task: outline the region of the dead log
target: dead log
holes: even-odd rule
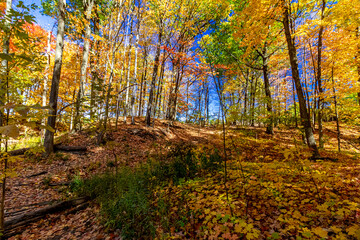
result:
[[[35,211],[27,213],[8,219],[4,224],[5,230],[4,234],[6,238],[18,233],[18,229],[27,226],[27,225],[36,221],[44,217],[49,214],[53,214],[62,211],[75,207],[84,205],[84,203],[88,202],[89,198],[80,198],[76,199],[70,200],[56,203],[50,206],[45,207]]]
[[[57,151],[65,151],[69,152],[74,151],[87,151],[87,147],[85,146],[63,146],[60,144],[55,144],[54,146],[54,150]],[[32,148],[21,148],[23,149],[12,150],[14,151],[10,151],[7,153],[11,156],[17,156],[25,154],[25,152],[31,149]]]
[[[57,200],[52,200],[50,201],[46,201],[35,203],[24,205],[16,206],[11,208],[7,208],[8,210],[11,209],[9,210],[16,209],[27,208],[37,206],[51,205],[57,202],[55,201]]]
[[[26,178],[30,178],[39,176],[49,173],[47,171],[43,171],[41,172],[27,176],[26,177]]]
[[[50,183],[46,185],[53,187],[56,186],[69,186],[71,183],[71,181],[67,181],[69,182],[64,182]]]
[[[87,147],[85,146],[68,146],[56,145],[55,147],[54,145],[54,150],[57,151],[65,151],[69,152],[74,151],[87,151]]]
[[[333,162],[337,162],[338,160],[337,158],[325,157],[321,157],[311,156],[313,157],[309,158],[309,160],[314,161],[319,160],[324,161],[328,160]]]
[[[15,156],[22,155],[27,151],[31,149],[29,148],[21,148],[23,149],[12,150],[14,151],[10,151],[7,153],[11,156]]]

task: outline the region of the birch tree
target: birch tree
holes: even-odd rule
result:
[[[50,96],[49,105],[51,109],[49,113],[47,124],[50,128],[55,129],[57,110],[58,100],[58,96],[60,80],[62,64],[62,60],[64,43],[65,20],[66,10],[66,0],[58,0],[58,23],[56,43],[55,56],[55,60],[53,72],[52,82]],[[44,147],[45,147],[46,154],[51,154],[54,150],[54,131],[47,129],[45,133]]]

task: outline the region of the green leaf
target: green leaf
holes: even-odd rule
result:
[[[273,234],[272,232],[271,239],[275,240],[280,239],[280,236],[278,232],[274,232]]]

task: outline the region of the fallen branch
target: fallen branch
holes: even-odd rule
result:
[[[34,222],[40,219],[49,214],[51,214],[66,210],[71,208],[80,206],[84,206],[84,204],[88,202],[89,198],[80,198],[76,199],[59,202],[54,204],[35,211],[23,214],[22,215],[11,218],[4,223],[5,228],[5,232],[4,234],[5,238],[7,238],[14,235],[19,233],[19,228],[23,228],[29,224]]]
[[[54,147],[54,151],[65,151],[69,152],[74,151],[87,151],[87,147],[85,146],[63,146],[60,144],[55,144]],[[11,156],[17,156],[25,154],[25,152],[31,149],[32,148],[21,148],[23,149],[12,150],[14,151],[10,151],[7,153]]]
[[[6,208],[9,209],[18,209],[30,207],[37,206],[41,206],[53,204],[57,201],[56,200],[52,200],[50,201],[46,201],[35,203],[24,205],[17,206],[10,208]]]
[[[309,159],[313,161],[320,160],[324,160],[322,161],[326,160],[333,161],[333,162],[337,162],[338,160],[339,159],[327,157],[313,156]]]
[[[27,151],[31,149],[29,148],[21,148],[23,149],[12,150],[14,151],[10,151],[7,153],[11,156],[15,156],[22,155]]]
[[[87,151],[87,147],[85,146],[68,146],[56,145],[58,146],[54,146],[54,150],[57,151],[70,151],[68,152],[75,151]]]
[[[49,186],[69,186],[71,184],[70,180],[69,182],[64,182],[52,183],[46,184]]]
[[[27,176],[26,177],[26,178],[30,178],[39,176],[49,173],[47,171],[43,171],[41,172]]]

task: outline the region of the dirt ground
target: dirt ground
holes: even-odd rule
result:
[[[18,175],[8,180],[6,191],[6,221],[11,219],[47,206],[62,200],[73,198],[68,185],[75,178],[86,178],[110,170],[116,166],[120,167],[125,165],[134,166],[147,160],[149,155],[156,151],[159,146],[164,146],[169,142],[173,143],[183,141],[195,144],[219,144],[221,131],[214,128],[199,128],[198,126],[179,123],[172,125],[165,121],[156,121],[155,127],[146,128],[142,119],[136,119],[136,125],[124,124],[119,125],[117,130],[114,125],[106,136],[107,144],[103,145],[96,145],[96,134],[90,131],[86,131],[76,134],[66,134],[59,138],[63,145],[74,146],[86,146],[88,150],[84,152],[56,153],[45,159],[38,159],[31,157],[22,156],[11,166]],[[50,240],[63,239],[120,239],[118,231],[109,231],[102,226],[98,206],[93,202],[81,209],[74,211],[70,209],[64,212],[48,215],[44,218],[28,226],[10,239],[46,239]],[[325,150],[321,151],[322,155],[335,157],[358,156],[360,152],[359,128],[342,126],[342,136],[341,145],[343,149],[343,154],[336,153],[337,143],[337,136],[334,123],[326,124],[325,133],[326,137]],[[300,133],[293,129],[276,129],[274,136],[267,136],[263,128],[250,128],[232,127],[227,132],[228,136],[239,131],[247,131],[255,138],[273,138],[279,145],[293,146],[301,143]],[[263,149],[264,154],[277,154],[270,144]],[[249,156],[253,148],[249,146],[248,152]]]

